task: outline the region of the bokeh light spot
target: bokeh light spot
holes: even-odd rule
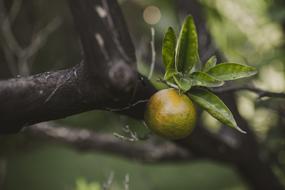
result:
[[[155,6],[152,5],[147,7],[144,10],[143,14],[143,18],[145,22],[152,25],[156,24],[160,21],[161,17],[161,12],[159,8]]]

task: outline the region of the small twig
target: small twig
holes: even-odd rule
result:
[[[124,186],[124,190],[129,190],[129,186],[130,178],[129,174],[127,174],[125,175]]]
[[[112,112],[119,112],[130,109],[130,108],[134,107],[139,104],[148,102],[148,99],[144,99],[146,100],[140,100],[130,105],[126,106],[122,108],[117,109],[109,108],[106,107],[105,110]]]
[[[285,92],[273,92],[261,89],[253,86],[249,84],[250,85],[238,86],[231,86],[216,88],[211,88],[212,91],[217,93],[232,92],[244,90],[250,91],[257,94],[258,95],[258,99],[260,99],[264,97],[279,98],[285,98]],[[176,85],[169,83],[165,80],[160,78],[159,80],[158,78],[158,82],[161,82],[165,84],[170,87],[174,88],[179,89]]]
[[[114,177],[114,173],[115,172],[111,171],[106,182],[103,183],[103,190],[110,190],[111,188],[111,186],[113,182]]]
[[[31,60],[29,63],[28,59],[29,60],[43,47],[47,40],[50,35],[51,34],[60,26],[62,21],[61,20],[60,18],[56,18],[49,23],[42,29],[37,33],[34,35],[29,46],[28,46],[22,50],[20,54],[18,54],[19,59],[18,64],[20,69],[21,68],[27,67],[28,69],[28,71],[31,67],[33,62]],[[30,74],[24,72],[23,74],[25,75]]]
[[[10,16],[15,17],[17,17],[15,15],[18,11],[20,4],[17,3],[21,2],[16,0],[13,3],[12,7],[10,10],[10,15],[8,15],[5,5],[3,0],[0,0],[0,32],[0,36],[3,40],[4,43],[1,44],[4,52],[5,58],[8,64],[9,69],[12,75],[15,77],[19,74],[17,62],[17,56],[22,50],[22,49],[13,33],[11,23],[12,21],[13,23],[13,17],[11,22],[10,19],[11,20]]]
[[[138,141],[137,137],[136,139],[128,137],[122,135],[117,133],[113,133],[113,134],[115,137],[124,141],[133,142]]]
[[[62,23],[61,19],[57,17],[58,18],[55,18],[42,29],[37,33],[34,35],[30,45],[24,50],[27,57],[30,57],[36,54],[38,51],[45,43],[50,34],[54,32],[61,24]]]
[[[156,52],[155,49],[155,30],[152,26],[151,29],[151,43],[150,41],[152,55],[151,64],[150,71],[148,77],[149,81],[152,77],[155,65]]]
[[[255,87],[251,85],[247,85],[243,86],[232,86],[224,87],[213,89],[211,90],[214,92],[219,93],[228,92],[232,92],[244,90],[250,91],[257,94],[259,99],[264,97],[281,98],[285,98],[285,93],[283,92],[273,92],[265,90]]]
[[[23,0],[14,0],[9,12],[9,17],[10,23],[14,23],[15,20],[18,15],[18,14],[21,9],[22,4]]]
[[[179,87],[176,85],[172,83],[170,83],[167,81],[161,78],[157,79],[158,82],[162,82],[163,83],[169,87],[174,88],[179,90]]]
[[[136,132],[130,129],[128,125],[124,126],[122,130],[123,130],[123,131],[127,136],[122,135],[117,133],[113,133],[114,136],[120,139],[125,141],[132,142],[138,141],[140,140],[139,137],[138,137]]]
[[[6,43],[9,48],[12,52],[16,52],[19,53],[22,49],[16,38],[13,33],[12,28],[10,21],[10,19],[7,15],[7,10],[6,12],[5,6],[3,0],[0,0],[0,10],[1,14],[0,18],[1,28],[1,32]]]

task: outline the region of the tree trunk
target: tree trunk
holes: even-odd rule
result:
[[[263,161],[259,158],[257,158],[249,162],[240,163],[236,165],[238,172],[240,175],[248,184],[253,190],[283,190],[284,188],[277,177],[273,172],[272,169],[269,164]]]
[[[0,158],[0,188],[1,190],[4,184],[5,175],[6,171],[6,161],[4,159]]]

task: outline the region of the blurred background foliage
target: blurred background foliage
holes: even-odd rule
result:
[[[31,141],[20,135],[15,135],[7,137],[0,137],[0,171],[6,175],[1,189],[10,190],[22,189],[35,190],[64,190],[100,190],[108,179],[109,173],[114,173],[111,190],[124,189],[124,181],[127,174],[130,178],[129,189],[141,190],[150,189],[156,190],[189,189],[212,189],[243,190],[248,188],[236,173],[234,168],[207,160],[195,161],[188,163],[176,163],[147,165],[119,158],[113,155],[103,155],[99,153],[76,152],[71,148],[45,142]],[[284,42],[285,26],[285,4],[283,0],[200,0],[206,19],[208,28],[215,42],[227,59],[233,62],[243,63],[258,67],[259,75],[252,80],[255,85],[264,89],[278,92],[285,91],[285,46]],[[31,73],[35,73],[65,68],[80,63],[80,47],[67,2],[63,0],[29,0],[24,2],[13,26],[13,31],[21,45],[25,46],[29,44],[34,34],[57,16],[61,19],[62,23],[58,29],[50,35],[46,43],[32,60]],[[150,27],[154,27],[157,56],[157,63],[161,62],[160,51],[163,34],[168,26],[172,26],[178,31],[180,20],[177,15],[174,0],[120,0],[137,52],[138,66],[140,72],[147,74],[151,60],[150,42],[151,38]],[[285,183],[285,119],[284,115],[285,105],[284,100],[278,99],[265,99],[257,100],[257,95],[242,91],[238,93],[237,99],[240,113],[252,126],[267,154],[271,156],[275,163],[274,168],[281,180]],[[122,127],[129,125],[141,134],[147,133],[141,121],[137,121],[108,112],[98,111],[92,111],[60,120],[56,122],[75,127],[87,128],[98,132],[121,133]],[[205,125],[213,132],[217,131],[220,124],[204,112],[202,118]],[[1,79],[11,77],[3,53],[0,53],[0,75]],[[157,64],[154,79],[158,77],[163,69],[161,65]],[[212,49],[204,56],[211,57]],[[12,1],[6,1],[8,8]],[[2,42],[0,37],[0,46]]]

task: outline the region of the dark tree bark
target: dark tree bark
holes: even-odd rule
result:
[[[17,78],[4,81],[0,81],[0,118],[1,124],[0,129],[0,133],[6,133],[17,132],[24,126],[43,121],[52,120],[94,109],[110,110],[123,108],[137,101],[148,98],[155,90],[144,78],[137,73],[135,66],[135,58],[134,49],[125,24],[122,14],[116,1],[94,1],[92,0],[84,1],[69,0],[76,27],[78,29],[84,52],[85,61],[78,65],[72,68],[64,70],[44,73],[28,77]],[[136,118],[142,118],[137,114],[143,114],[145,102],[135,108],[130,109],[126,111],[122,109],[122,113],[130,115]]]
[[[48,72],[24,78],[18,78],[5,81],[0,81],[0,105],[0,118],[1,124],[0,129],[0,133],[9,133],[19,131],[23,126],[27,126],[35,123],[62,118],[71,115],[94,109],[108,110],[112,109],[116,109],[120,112],[133,116],[135,118],[141,118],[144,109],[142,109],[143,103],[137,107],[132,109],[119,111],[124,107],[142,99],[147,99],[155,90],[150,86],[143,86],[142,82],[137,82],[136,87],[126,91],[119,91],[117,87],[104,85],[103,80],[109,80],[107,79],[100,79],[93,76],[89,76],[83,69],[84,66],[82,64],[70,69],[52,72]],[[113,81],[121,82],[117,79]]]
[[[238,171],[240,175],[249,185],[252,189],[257,190],[266,190],[270,189],[279,190],[285,189],[284,188],[278,179],[273,172],[271,167],[269,166],[267,162],[263,161],[260,157],[255,157],[257,158],[252,158],[249,160],[243,163],[236,164],[237,171]]]

